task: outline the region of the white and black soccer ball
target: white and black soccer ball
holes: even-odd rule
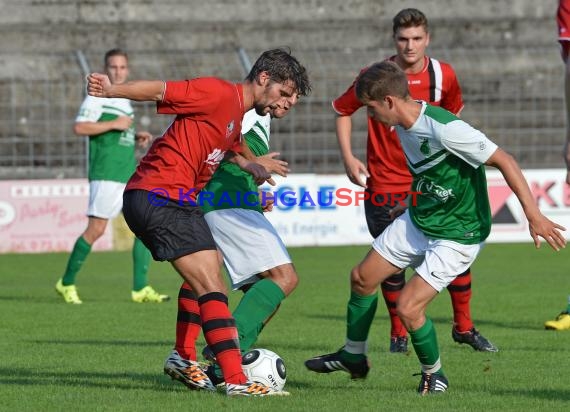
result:
[[[242,357],[242,367],[245,375],[252,381],[264,384],[279,391],[283,390],[286,380],[286,367],[281,357],[268,349],[258,349],[253,349],[246,353]]]

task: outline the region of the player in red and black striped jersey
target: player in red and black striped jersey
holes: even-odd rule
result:
[[[566,137],[566,141],[564,151],[564,156],[567,168],[567,173],[566,182],[570,185],[570,58],[569,60],[570,53],[570,0],[560,0],[556,17],[558,29],[558,38],[561,48],[560,50],[562,59],[565,65],[565,74],[564,78],[565,88],[565,104],[567,114],[566,125],[567,130]]]
[[[565,105],[567,113],[566,126],[566,140],[564,150],[564,156],[567,168],[566,182],[570,185],[570,58],[570,0],[560,0],[558,5],[556,18],[558,29],[558,38],[561,48],[561,56],[565,65],[565,74],[564,78],[565,86]],[[545,322],[545,328],[552,330],[570,330],[570,296],[568,296],[568,301],[566,309],[561,312],[556,318]]]
[[[367,166],[353,155],[351,145],[352,114],[363,106],[357,99],[353,83],[343,94],[333,101],[333,107],[338,115],[336,122],[337,136],[347,175],[352,182],[366,188],[369,196],[365,203],[365,213],[369,231],[374,238],[378,237],[391,222],[389,210],[393,207],[393,199],[398,199],[401,194],[409,191],[412,180],[399,140],[394,129],[368,117]],[[453,68],[449,64],[427,56],[425,52],[430,40],[428,22],[424,14],[416,9],[403,9],[393,18],[393,38],[397,54],[387,59],[394,62],[407,74],[409,90],[412,98],[425,101],[432,105],[440,106],[459,116],[463,106],[461,90]],[[475,350],[494,352],[499,350],[475,329],[470,315],[471,281],[471,273],[469,269],[457,277],[447,288],[450,294],[454,313],[454,324],[452,335],[456,342],[470,344]],[[407,333],[396,313],[396,302],[405,283],[404,271],[389,278],[381,284],[382,293],[390,314],[391,322],[390,352],[407,352]],[[366,182],[362,179],[362,175],[367,177]]]

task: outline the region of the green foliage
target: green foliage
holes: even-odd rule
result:
[[[491,244],[486,246],[473,269],[472,315],[479,330],[501,349],[498,354],[476,353],[469,347],[457,345],[451,339],[452,313],[447,292],[443,292],[430,306],[428,313],[436,325],[444,367],[450,381],[449,392],[440,396],[421,398],[414,392],[420,378],[412,375],[420,370],[415,355],[389,354],[388,349],[389,323],[384,304],[380,303],[371,333],[370,346],[371,371],[367,380],[353,383],[345,373],[318,375],[305,370],[303,361],[312,356],[337,350],[344,342],[346,303],[349,295],[348,278],[350,270],[366,253],[367,247],[342,247],[290,249],[301,280],[299,287],[285,302],[277,315],[262,333],[257,346],[272,349],[283,357],[287,365],[289,398],[273,399],[229,399],[225,395],[193,392],[162,374],[163,361],[173,346],[176,316],[176,298],[181,281],[169,264],[152,263],[150,282],[159,292],[171,294],[173,300],[164,304],[135,304],[130,301],[131,272],[130,253],[93,253],[77,277],[78,291],[85,304],[77,306],[63,304],[53,288],[64,268],[67,254],[1,256],[0,283],[0,410],[13,411],[63,410],[84,411],[162,411],[166,410],[223,411],[388,411],[569,410],[570,390],[568,386],[570,332],[545,331],[542,324],[565,307],[570,288],[567,251],[555,253],[545,247],[536,252],[530,244],[501,245]],[[241,293],[231,293],[231,306],[237,303]]]

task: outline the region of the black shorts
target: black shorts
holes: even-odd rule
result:
[[[373,238],[377,238],[388,226],[393,220],[390,218],[389,211],[399,204],[401,200],[406,198],[406,195],[401,193],[374,193],[367,189],[366,191],[370,196],[366,198],[364,202],[365,214],[368,229]]]
[[[159,199],[151,192],[140,190],[130,190],[123,193],[123,214],[129,227],[151,252],[154,259],[158,261],[171,260],[203,250],[215,250],[216,246],[210,230],[199,207],[164,198]]]

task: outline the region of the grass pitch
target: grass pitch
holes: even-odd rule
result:
[[[84,305],[64,305],[53,289],[66,263],[67,254],[21,255],[0,255],[0,410],[11,411],[65,410],[80,411],[378,411],[462,411],[497,410],[506,411],[535,410],[570,411],[569,360],[570,332],[545,331],[542,324],[564,308],[570,289],[567,249],[557,254],[545,247],[537,251],[529,244],[496,245],[488,244],[473,267],[472,315],[479,330],[501,349],[497,354],[476,353],[470,347],[457,345],[450,338],[452,314],[448,293],[444,291],[430,306],[427,313],[435,322],[445,371],[450,381],[449,391],[443,395],[420,398],[416,393],[419,367],[415,355],[390,354],[388,350],[389,322],[382,299],[370,335],[371,372],[365,381],[351,382],[347,374],[339,372],[328,375],[315,374],[304,369],[303,361],[312,356],[337,350],[344,342],[346,304],[349,294],[348,272],[367,252],[367,247],[300,248],[290,250],[301,279],[298,289],[283,304],[278,314],[261,334],[257,347],[266,347],[280,354],[286,362],[288,377],[286,388],[292,395],[287,398],[237,399],[217,394],[190,391],[162,374],[162,365],[173,344],[176,318],[176,296],[181,282],[169,264],[152,263],[150,282],[159,292],[171,294],[173,300],[163,304],[137,304],[130,302],[131,274],[130,253],[93,253],[76,280]],[[230,297],[232,306],[237,303],[241,293],[233,292]]]

